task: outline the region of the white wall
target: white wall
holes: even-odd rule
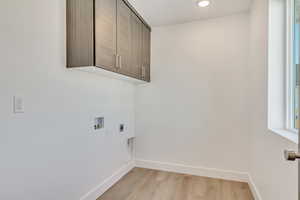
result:
[[[128,124],[128,133],[133,132],[135,108],[138,135],[136,143],[136,154],[138,159],[159,161],[239,171],[249,171],[264,200],[292,200],[297,198],[297,164],[284,162],[282,154],[283,149],[297,149],[295,144],[267,130],[267,70],[268,4],[267,0],[255,0],[250,15],[250,30],[248,13],[179,25],[154,28],[153,32],[152,83],[140,87],[135,95],[135,87],[127,83],[81,72],[65,70],[65,1],[57,0],[29,0],[25,1],[9,0],[0,2],[0,23],[1,27],[0,48],[1,71],[0,76],[0,159],[0,199],[49,200],[57,199],[70,200],[78,199],[131,159],[126,142],[126,135],[119,135],[117,127],[120,122]],[[16,115],[12,113],[12,101],[14,95],[24,96],[25,113]],[[93,117],[105,116],[107,131],[104,133],[92,131]],[[250,65],[247,59],[250,52]],[[134,102],[136,96],[136,109]]]
[[[131,85],[124,82],[104,78],[82,72],[70,71],[65,68],[66,51],[65,46],[65,1],[59,0],[28,0],[24,1],[14,0],[5,0],[0,2],[0,25],[1,29],[0,46],[0,58],[1,62],[0,77],[0,174],[0,199],[11,200],[21,199],[28,200],[78,200],[87,192],[129,161],[131,158],[127,148],[126,135],[120,136],[117,130],[118,125],[121,121],[127,124],[128,132],[132,132],[134,125],[134,98],[135,88]],[[24,96],[25,106],[25,113],[16,115],[12,113],[14,95]],[[105,116],[107,133],[94,132],[92,128],[94,117]]]
[[[177,25],[154,28],[152,38],[152,84],[138,87],[137,98],[137,114],[136,123],[137,127],[136,154],[137,159],[175,163],[200,167],[216,168],[226,170],[233,170],[241,172],[248,172],[249,160],[247,156],[250,148],[247,122],[246,118],[248,114],[246,88],[249,37],[249,23],[248,12],[220,18]]]
[[[248,71],[249,77],[249,85],[248,87],[250,104],[249,120],[250,124],[252,137],[251,164],[251,175],[260,193],[263,200],[297,200],[297,162],[289,163],[283,160],[283,150],[288,149],[297,150],[297,145],[267,130],[267,107],[268,98],[267,100],[268,68],[268,0],[254,0],[253,3],[250,16],[250,59]]]

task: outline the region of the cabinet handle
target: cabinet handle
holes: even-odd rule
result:
[[[119,55],[119,69],[123,68],[122,67],[122,57],[123,56]]]
[[[142,79],[145,79],[146,69],[145,71],[145,67],[146,66],[142,65]]]
[[[119,65],[119,60],[118,59],[119,55],[117,54],[115,54],[115,68],[118,69]]]

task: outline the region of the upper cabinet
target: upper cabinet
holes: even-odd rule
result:
[[[137,79],[150,82],[150,70],[151,28],[136,11],[126,0],[67,0],[67,68],[77,67],[94,66],[117,73]]]
[[[131,53],[133,50],[132,44],[131,25],[132,24],[131,19],[131,12],[132,12],[128,6],[121,0],[117,0],[117,43],[118,65],[118,69],[119,73],[130,76],[133,76],[132,63],[132,57]]]
[[[151,33],[149,29],[147,27],[143,26],[142,29],[142,80],[144,80],[150,82],[150,72],[151,54]]]
[[[131,66],[132,66],[131,70],[132,72],[135,77],[142,80],[142,56],[142,30],[143,24],[135,14],[131,13],[131,45],[132,49],[131,54]]]
[[[116,0],[95,0],[95,66],[100,66],[105,69],[112,71],[116,71],[117,61],[116,63],[117,49],[117,31],[116,18],[117,14],[116,7]],[[71,0],[69,1],[75,1]]]
[[[94,16],[93,11],[94,7],[93,0],[68,0],[67,3],[67,66],[72,67],[89,66],[94,65]]]

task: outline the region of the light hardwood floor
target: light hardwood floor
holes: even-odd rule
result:
[[[135,168],[125,176],[116,184],[100,197],[96,200],[253,200],[250,190],[247,183],[243,183],[209,178],[187,175],[139,168]]]

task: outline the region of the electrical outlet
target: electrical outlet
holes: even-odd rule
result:
[[[125,131],[125,125],[124,124],[120,124],[119,128],[119,132],[122,133]]]

